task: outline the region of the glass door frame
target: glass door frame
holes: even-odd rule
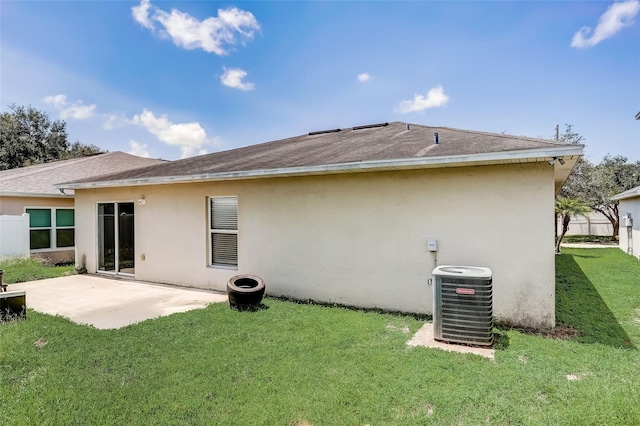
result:
[[[101,274],[118,275],[122,275],[131,277],[135,277],[135,201],[101,201],[96,203],[96,271]],[[120,232],[120,228],[121,224],[119,219],[120,215],[120,205],[129,204],[131,205],[133,219],[132,242],[132,249],[131,260],[133,263],[132,272],[122,272],[120,265],[121,261]],[[113,270],[109,270],[101,269],[100,260],[102,256],[101,249],[104,245],[101,239],[103,236],[103,229],[101,229],[100,210],[101,205],[113,205],[113,235],[114,257],[114,265]]]

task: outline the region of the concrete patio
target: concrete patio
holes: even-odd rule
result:
[[[209,303],[226,302],[227,296],[222,293],[192,289],[90,275],[74,275],[63,277],[9,285],[8,291],[25,290],[27,294],[26,302],[28,308],[44,313],[63,316],[78,324],[88,324],[100,329],[116,329],[145,320],[206,307]]]

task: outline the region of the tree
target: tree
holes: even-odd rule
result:
[[[559,141],[561,142],[577,144],[584,140],[584,137],[577,133],[573,131],[573,125],[571,124],[565,123],[565,131],[563,135],[559,135]]]
[[[79,158],[80,157],[91,156],[105,152],[98,147],[94,145],[90,144],[84,144],[78,141],[77,141],[72,144],[70,144],[69,148],[65,154],[63,155],[61,159]]]
[[[585,201],[591,209],[604,215],[612,225],[613,231],[611,236],[616,237],[619,231],[619,218],[618,201],[611,200],[612,196],[640,185],[640,161],[630,164],[625,156],[612,156],[608,155],[596,166],[584,158],[579,161],[567,180],[559,195],[566,198],[579,198]]]
[[[30,106],[26,107],[12,104],[9,112],[3,112],[0,116],[0,170],[4,170],[63,159],[74,158],[87,155],[92,155],[103,152],[99,148],[93,145],[87,145],[77,141],[72,146],[67,142],[66,122],[59,120],[52,121],[47,114]]]
[[[582,156],[577,162],[560,191],[558,195],[565,198],[582,198],[586,199],[588,192],[589,194],[591,184],[590,180],[592,176],[595,167],[589,160]]]
[[[588,184],[586,179],[593,166],[586,158],[580,157],[562,188],[559,195],[565,198],[580,198],[584,193]],[[560,142],[577,144],[583,141],[584,137],[573,131],[573,125],[571,124],[565,123],[565,130],[564,134],[560,135],[558,139]]]
[[[580,158],[558,195],[563,198],[580,199],[587,203],[591,209],[604,215],[612,225],[613,231],[611,236],[616,237],[619,231],[619,220],[618,201],[611,200],[612,196],[640,185],[640,161],[633,163],[627,163],[627,158],[623,156],[614,156],[606,155],[600,164],[594,165],[585,158]],[[570,143],[579,143],[585,139],[573,130],[573,125],[566,124],[565,133],[559,136],[560,141]]]
[[[572,217],[585,215],[591,211],[590,207],[582,200],[575,198],[571,198],[557,197],[555,208],[556,216],[556,223],[559,216],[562,220],[562,229],[560,235],[556,235],[556,253],[561,253],[561,243],[568,229],[569,224]]]
[[[613,237],[617,236],[619,232],[619,218],[618,201],[611,200],[611,197],[622,192],[640,185],[640,161],[633,163],[627,163],[627,158],[622,156],[616,156],[612,157],[608,155],[590,172],[589,182],[590,187],[586,193],[584,199],[588,202],[592,209],[601,213],[610,221],[613,227]]]

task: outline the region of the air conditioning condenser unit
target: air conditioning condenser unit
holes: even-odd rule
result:
[[[494,340],[493,329],[492,270],[485,267],[461,266],[439,266],[433,270],[434,286],[433,328],[435,340],[453,343],[482,346],[491,346]]]

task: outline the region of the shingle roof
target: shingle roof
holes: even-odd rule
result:
[[[515,151],[534,150],[572,146],[581,151],[582,145],[568,144],[550,140],[465,130],[443,127],[435,127],[394,122],[371,127],[366,126],[323,132],[315,132],[290,138],[194,157],[134,170],[103,176],[99,179],[82,179],[72,183],[76,184],[136,181],[155,179],[168,181],[168,178],[214,175],[228,173],[312,167],[351,163],[453,156],[459,155],[472,157],[481,154]],[[437,131],[440,144],[434,144],[434,135]]]
[[[86,179],[97,179],[98,176],[140,168],[152,165],[167,163],[166,161],[139,157],[120,152],[109,152],[102,154],[86,157],[77,158],[0,171],[0,195],[61,195],[59,190],[54,187],[55,184],[71,180]]]
[[[632,198],[640,197],[640,186],[638,186],[611,197],[612,200],[620,200]]]

